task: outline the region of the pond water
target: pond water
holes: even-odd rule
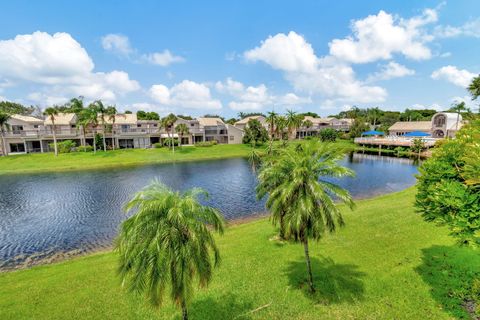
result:
[[[156,178],[172,188],[180,190],[199,186],[209,192],[210,198],[201,202],[218,208],[227,219],[238,219],[265,212],[264,202],[256,200],[255,193],[256,179],[247,161],[241,157],[233,159],[143,166],[142,167],[76,172],[0,176],[0,267],[24,262],[28,260],[41,259],[58,253],[71,251],[84,252],[110,246],[116,235],[119,224],[127,217],[122,211],[123,204],[137,191]],[[352,154],[343,160],[343,164],[356,172],[356,177],[342,179],[337,182],[349,190],[356,199],[402,190],[414,184],[417,168],[412,160],[381,156],[358,154]]]

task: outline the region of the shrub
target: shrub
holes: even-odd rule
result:
[[[162,148],[163,146],[164,145],[160,142],[156,142],[158,143],[154,143],[153,146],[155,148]]]
[[[87,146],[80,146],[76,148],[76,151],[81,152],[91,152],[93,151],[93,147],[89,145],[85,145]]]
[[[476,246],[480,246],[480,179],[480,167],[478,163],[480,151],[480,145],[477,141],[480,137],[480,121],[476,121],[462,128],[457,134],[455,139],[447,140],[440,146],[434,149],[432,157],[423,163],[419,169],[420,173],[417,184],[418,190],[416,197],[416,206],[422,214],[425,220],[435,222],[449,226],[452,234],[460,244]]]
[[[338,136],[338,132],[334,129],[330,128],[328,128],[321,130],[319,133],[320,140],[325,142],[327,141],[332,142],[336,141],[336,140]]]
[[[70,153],[70,152],[75,150],[76,144],[74,141],[70,140],[67,140],[63,141],[57,142],[57,146],[59,154],[60,153]],[[55,148],[54,143],[50,143],[49,145],[51,149],[54,149]]]
[[[176,138],[168,138],[164,140],[163,145],[166,146],[172,146],[172,142],[174,146],[178,146],[179,142],[180,141]]]
[[[420,154],[426,147],[424,141],[420,138],[416,138],[411,142],[413,142],[412,146],[410,146],[411,153],[412,152]]]
[[[267,141],[268,139],[268,135],[267,130],[263,127],[259,121],[255,119],[250,119],[252,120],[249,120],[246,127],[244,131],[244,135],[242,139],[242,143],[247,144],[261,144]]]
[[[196,143],[195,146],[202,147],[210,147],[214,145],[217,145],[217,141],[215,140],[211,141],[208,141]]]

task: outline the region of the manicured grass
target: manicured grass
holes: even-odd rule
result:
[[[215,272],[213,281],[207,290],[198,291],[190,306],[190,319],[448,319],[469,317],[461,306],[464,289],[479,270],[480,257],[476,251],[455,246],[446,230],[425,222],[415,213],[412,205],[415,189],[411,189],[373,199],[359,201],[355,212],[345,211],[346,227],[311,246],[315,283],[318,292],[312,296],[307,292],[303,248],[296,244],[283,244],[270,239],[277,233],[266,218],[230,227],[218,241],[222,255],[222,265]],[[114,252],[92,255],[57,264],[0,274],[0,319],[179,319],[180,313],[168,302],[160,310],[153,310],[139,297],[124,292],[115,273],[117,260]]]
[[[188,161],[214,159],[237,157],[247,157],[252,147],[238,143],[237,145],[219,145],[208,147],[187,147],[177,148],[174,154],[169,148],[149,149],[136,149],[108,151],[107,152],[99,151],[95,154],[91,152],[77,152],[66,154],[60,154],[57,158],[51,153],[38,154],[16,155],[5,157],[0,157],[0,174],[7,174],[56,171],[80,170],[106,168],[171,162],[178,161]],[[349,141],[340,141],[336,144],[354,149],[354,145]]]

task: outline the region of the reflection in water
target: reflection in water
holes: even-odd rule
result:
[[[202,202],[219,209],[227,219],[241,218],[264,211],[264,202],[256,200],[255,193],[256,179],[248,163],[244,158],[145,166],[136,168],[62,173],[0,176],[0,265],[10,263],[15,256],[20,261],[27,257],[46,252],[53,253],[73,250],[88,251],[110,245],[117,232],[118,225],[126,218],[121,206],[137,191],[156,178],[174,189],[183,190],[194,187],[200,187],[208,191],[210,197]],[[344,159],[343,164],[356,171],[356,177],[343,179],[336,181],[349,190],[356,199],[400,190],[415,184],[414,174],[418,171],[411,160],[360,154],[352,154]]]

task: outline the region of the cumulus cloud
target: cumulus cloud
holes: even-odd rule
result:
[[[367,82],[370,82],[380,80],[386,80],[394,78],[409,76],[415,74],[415,71],[393,61],[391,61],[387,64],[381,66],[380,71],[372,74],[367,78]]]
[[[176,63],[184,62],[186,60],[183,57],[173,54],[167,49],[161,52],[157,52],[141,54],[135,49],[131,46],[129,38],[127,36],[120,34],[108,34],[102,37],[102,46],[105,50],[113,53],[119,56],[127,57],[128,58],[135,62],[141,63],[144,62],[165,67],[170,65]]]
[[[249,61],[255,62],[258,61],[262,61],[277,69],[289,72],[312,72],[316,69],[317,63],[317,58],[311,45],[300,35],[293,31],[290,31],[287,35],[280,33],[274,36],[270,36],[262,42],[260,46],[245,52],[244,56]]]
[[[130,44],[128,37],[120,34],[108,34],[103,36],[101,40],[103,48],[108,51],[121,55],[127,56],[134,52]]]
[[[464,69],[459,69],[455,66],[449,65],[440,68],[434,71],[431,75],[432,78],[436,80],[444,80],[454,84],[461,87],[466,88],[471,82],[471,80],[478,74],[476,74]]]
[[[292,93],[288,93],[282,96],[276,96],[270,93],[266,85],[262,84],[255,86],[246,86],[242,83],[231,78],[227,78],[224,82],[218,81],[220,82],[215,83],[215,89],[221,93],[230,95],[235,100],[228,103],[228,106],[232,109],[238,111],[258,111],[270,105],[285,105],[306,104],[311,102],[311,98],[306,98],[300,97]]]
[[[334,39],[329,43],[330,53],[333,56],[348,62],[355,63],[366,63],[380,60],[391,59],[394,53],[401,53],[406,57],[411,59],[418,60],[429,59],[432,55],[430,49],[424,44],[432,39],[422,29],[423,26],[437,21],[438,19],[436,11],[432,9],[426,9],[421,16],[417,16],[409,19],[404,19],[398,18],[382,10],[376,15],[371,15],[363,19],[357,20],[352,22],[352,35],[342,39]]]
[[[84,48],[68,33],[56,33],[52,35],[38,31],[31,34],[23,35],[18,35],[13,39],[0,41],[0,73],[6,82],[16,84],[31,83],[43,86],[41,94],[51,98],[46,101],[55,101],[59,98],[74,95],[82,95],[87,98],[98,99],[115,100],[120,95],[140,89],[138,82],[130,79],[128,74],[122,71],[102,72],[94,72],[94,63]],[[34,93],[32,98],[42,97]]]
[[[321,94],[329,98],[345,101],[364,102],[379,102],[384,100],[386,96],[386,91],[382,88],[375,86],[368,86],[355,78],[355,74],[352,68],[346,63],[334,57],[329,56],[320,58],[316,56],[310,43],[308,43],[302,36],[292,31],[288,35],[282,34],[278,34],[262,42],[261,46],[255,48],[244,53],[244,57],[249,61],[262,61],[268,64],[273,68],[283,71],[286,79],[294,86],[295,90],[306,93],[309,95],[317,94]]]
[[[219,100],[212,98],[210,90],[205,84],[198,83],[188,80],[184,80],[170,88],[169,88],[161,84],[153,85],[149,91],[151,98],[162,105],[179,107],[189,109],[198,109],[217,110],[222,108],[222,104]]]

